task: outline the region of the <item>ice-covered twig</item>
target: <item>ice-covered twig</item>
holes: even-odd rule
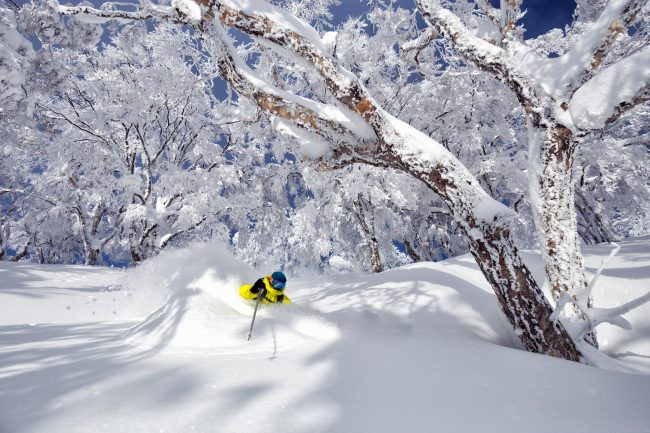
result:
[[[607,322],[612,323],[612,319],[625,314],[638,307],[650,301],[650,291],[642,296],[628,302],[618,307],[607,309],[594,309],[596,314],[595,314],[598,319],[598,323],[602,323]]]
[[[602,261],[601,265],[587,286],[585,290],[585,296],[588,298],[591,294],[594,286],[600,276],[605,268],[607,264],[620,250],[620,245],[616,243],[611,243],[614,247],[610,253],[607,258]]]
[[[518,28],[516,23],[525,15],[521,12],[521,6],[522,0],[507,0],[509,1],[500,0],[500,7],[501,17],[500,24],[500,28],[504,39],[518,39],[523,32]]]
[[[479,8],[492,22],[495,26],[495,27],[499,28],[501,23],[499,10],[495,8],[486,0],[476,0],[476,3]]]

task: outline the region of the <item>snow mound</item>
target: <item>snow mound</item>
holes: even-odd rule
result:
[[[339,337],[338,329],[317,316],[294,305],[271,306],[261,305],[258,311],[254,332],[255,345],[249,344],[246,340],[254,310],[254,302],[241,299],[237,291],[241,285],[252,282],[264,272],[255,272],[253,268],[231,255],[225,246],[219,243],[209,243],[188,249],[167,251],[126,273],[121,282],[122,287],[132,292],[132,314],[146,315],[142,321],[128,329],[124,335],[131,344],[168,351],[198,351],[231,349],[237,352],[253,350],[266,350],[269,346],[276,347],[280,342],[284,345],[299,345],[312,339],[327,340]]]

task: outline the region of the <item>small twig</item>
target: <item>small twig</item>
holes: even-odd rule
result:
[[[591,292],[595,284],[608,262],[618,253],[620,249],[620,245],[612,242],[611,244],[615,247],[610,253],[607,258],[602,261],[601,265],[594,276],[589,283],[585,290],[585,294],[587,299],[591,294]]]

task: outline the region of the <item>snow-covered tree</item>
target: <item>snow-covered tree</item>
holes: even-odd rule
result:
[[[574,174],[576,155],[586,138],[618,121],[622,115],[648,100],[650,48],[647,41],[631,44],[626,48],[617,47],[618,35],[625,35],[641,16],[647,15],[647,2],[634,0],[610,0],[594,22],[581,26],[566,51],[555,57],[539,52],[522,40],[523,29],[516,24],[522,16],[520,0],[503,2],[500,9],[493,8],[488,2],[478,1],[464,11],[459,7],[456,14],[435,1],[419,0],[415,4],[431,27],[426,30],[427,34],[439,34],[469,61],[510,88],[527,114],[529,133],[529,163],[530,191],[544,259],[546,276],[553,298],[557,300],[562,293],[568,293],[579,302],[578,316],[582,317],[590,302],[585,292],[587,285],[579,242],[575,207]],[[483,14],[482,23],[491,24],[491,32],[479,32],[474,6]],[[593,17],[594,11],[591,7],[585,14]]]
[[[17,20],[15,9],[0,3],[0,116],[6,116],[8,111],[14,108],[18,102],[24,97],[24,92],[25,76],[34,53],[31,43],[21,34]]]
[[[59,192],[70,191],[63,201],[71,206],[86,253],[86,262],[92,265],[108,242],[115,238],[128,246],[132,260],[138,262],[165,246],[178,236],[184,236],[201,226],[212,212],[207,203],[217,204],[219,197],[209,197],[209,165],[217,161],[220,150],[213,142],[215,128],[208,119],[210,108],[203,84],[177,56],[169,56],[169,50],[173,50],[165,36],[170,30],[160,26],[145,39],[135,40],[129,35],[138,29],[126,28],[114,39],[115,46],[107,46],[101,55],[65,50],[55,53],[58,60],[75,73],[66,82],[63,90],[51,100],[38,105],[41,115],[56,129],[57,143],[51,147],[48,172],[53,176],[49,179],[60,178],[52,184]]]

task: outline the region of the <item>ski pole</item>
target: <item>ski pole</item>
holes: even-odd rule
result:
[[[253,328],[255,320],[258,307],[265,294],[265,290],[261,289],[258,294],[251,325],[250,329],[248,333],[247,341],[251,341],[250,340],[252,336]]]

